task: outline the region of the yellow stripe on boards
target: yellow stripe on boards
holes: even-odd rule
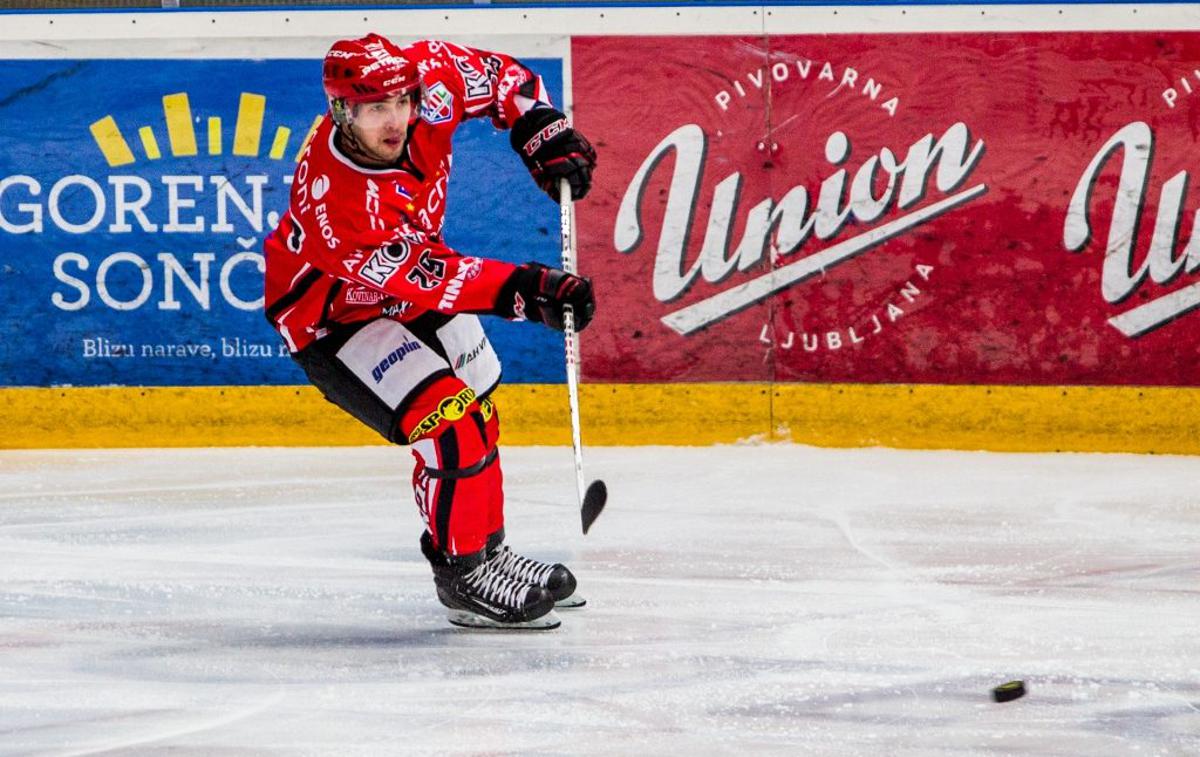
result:
[[[8,440],[0,439],[0,445],[13,448],[136,447],[176,447],[256,445],[289,446],[372,444],[374,434],[324,400],[313,387],[82,387],[0,389],[0,421],[18,417],[27,418],[26,426]],[[255,427],[265,421],[269,427]],[[329,441],[319,441],[328,433]],[[53,419],[59,412],[60,423]]]
[[[149,159],[154,160],[161,158],[161,153],[156,139],[152,129],[148,126],[144,126],[139,129],[139,135],[146,155]]]
[[[1083,451],[1200,454],[1200,389],[1128,387],[1009,387],[993,386],[703,383],[697,384],[586,384],[580,388],[584,445],[699,445],[753,441],[788,441],[821,446],[977,449],[1036,452]],[[383,444],[377,435],[322,398],[316,389],[308,386],[266,387],[62,388],[0,388],[0,446],[12,448],[63,447],[165,447],[263,445],[290,446]],[[571,444],[564,384],[504,384],[494,394],[505,444]]]
[[[233,154],[240,156],[257,156],[259,152],[262,127],[266,100],[265,96],[249,93],[242,93],[240,97],[238,114],[235,129],[233,148]]]
[[[295,158],[296,163],[300,162],[311,140],[322,120],[324,116],[317,116],[314,120],[302,143],[297,151]]]
[[[807,384],[781,384],[773,387],[773,437],[819,446],[986,450],[1020,452],[1047,452],[1060,451],[1200,454],[1200,411],[1191,410],[1200,399],[1199,388],[1104,386],[1014,386]]]
[[[198,151],[189,99],[186,93],[169,94],[162,98],[164,113],[172,155],[177,157],[197,155]]]
[[[213,156],[222,154],[222,123],[220,117],[208,117],[207,122],[208,154]]]
[[[134,163],[135,159],[114,118],[110,115],[90,124],[90,130],[97,145],[100,149],[110,167],[122,166]]]
[[[277,160],[282,159],[286,150],[287,143],[290,137],[291,131],[288,127],[281,127],[276,130],[274,139],[269,154],[269,158]]]

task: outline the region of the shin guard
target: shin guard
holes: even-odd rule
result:
[[[502,528],[502,478],[493,434],[489,434],[483,406],[490,406],[490,401],[478,402],[473,391],[458,378],[444,377],[435,381],[420,392],[401,420],[401,429],[412,445],[416,462],[413,477],[415,499],[431,535],[434,548],[453,556],[469,555],[484,549],[489,535]],[[495,514],[499,502],[500,515]]]

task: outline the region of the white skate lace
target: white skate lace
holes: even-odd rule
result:
[[[480,594],[489,601],[502,604],[506,606],[515,607],[522,605],[531,586],[527,584],[520,583],[501,573],[492,569],[489,563],[482,563],[465,577],[469,582],[475,586]]]
[[[512,577],[525,582],[545,587],[555,566],[521,556],[512,551],[508,546],[504,546],[490,561],[494,568]]]

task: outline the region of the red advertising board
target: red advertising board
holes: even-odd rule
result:
[[[903,34],[761,37],[575,37],[572,47],[575,122],[597,145],[600,157],[593,192],[578,208],[581,269],[597,282],[597,318],[583,340],[585,378],[596,381],[697,381],[752,380],[863,382],[1197,385],[1200,371],[1200,237],[1192,244],[1196,207],[1187,186],[1200,132],[1200,33]]]

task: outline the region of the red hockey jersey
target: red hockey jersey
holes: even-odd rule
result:
[[[409,321],[430,310],[446,313],[490,311],[515,266],[505,262],[461,255],[441,242],[447,186],[452,160],[452,132],[468,118],[489,116],[498,128],[510,128],[519,116],[539,103],[550,104],[540,77],[509,56],[433,41],[422,41],[404,49],[405,56],[417,64],[421,80],[420,117],[409,130],[405,152],[394,168],[374,169],[357,166],[335,145],[335,128],[328,113],[313,135],[294,174],[289,210],[265,242],[265,313],[295,353],[337,325],[382,317]]]

